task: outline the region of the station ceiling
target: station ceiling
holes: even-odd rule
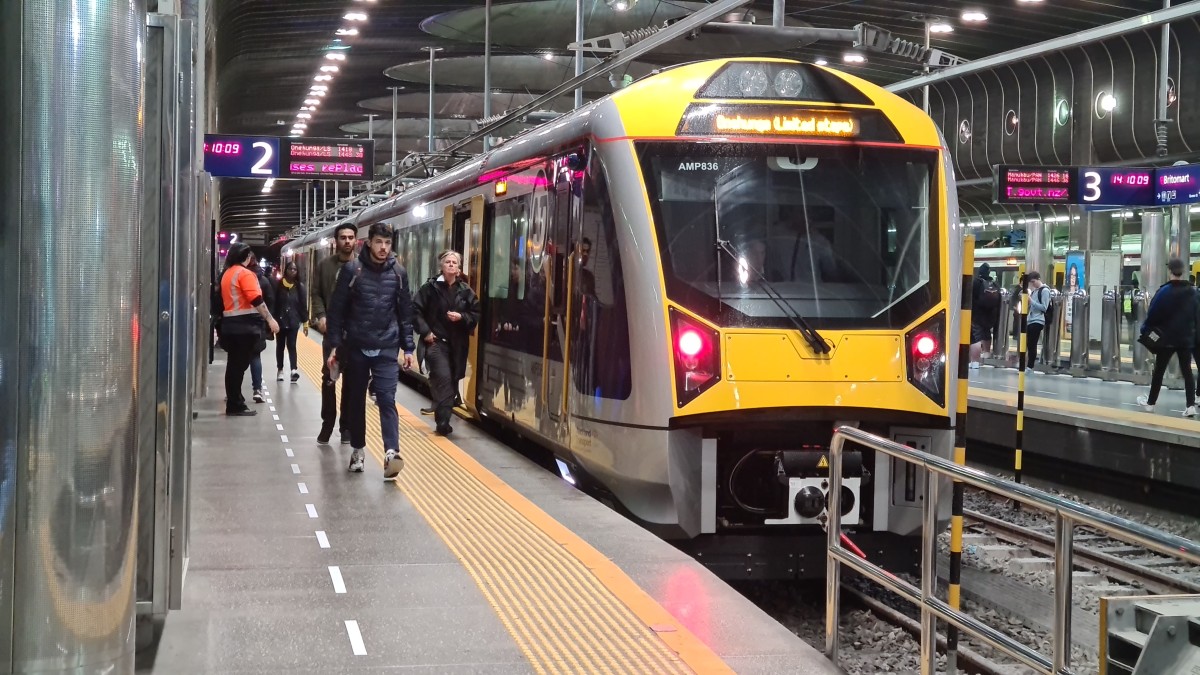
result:
[[[482,66],[482,45],[482,1],[434,0],[215,0],[216,133],[288,136],[300,112],[308,112],[306,137],[367,137],[368,113],[375,116],[376,164],[390,161],[392,87],[399,87],[401,133],[396,154],[424,148],[428,100],[427,47],[441,47],[435,67],[437,135],[451,140],[480,115]],[[932,0],[913,2],[882,0],[786,0],[788,24],[845,29],[867,21],[915,42],[922,42],[926,23],[943,23],[953,30],[932,34],[932,46],[971,60],[1160,9],[1162,0],[978,0]],[[493,96],[493,113],[513,107],[542,92],[527,87],[567,79],[573,74],[566,46],[572,41],[575,0],[493,1],[493,56],[508,58],[493,63],[493,76],[502,92]],[[222,229],[273,239],[300,222],[301,182],[279,181],[265,194],[260,180],[223,179],[221,187]],[[731,41],[705,47],[705,56],[767,54],[829,63],[882,85],[913,76],[918,67],[906,59],[868,53],[864,64],[843,63],[849,45],[832,43],[747,45]],[[586,37],[663,22],[694,9],[702,3],[679,0],[624,0],[633,6],[624,13],[612,8],[621,0],[584,0]],[[631,68],[635,76],[653,67],[703,58],[683,45],[648,57]],[[772,1],[755,1],[729,20],[771,24]],[[315,110],[301,111],[314,83],[328,87]],[[970,11],[984,14],[985,21],[967,21]],[[337,72],[322,72],[321,66],[337,66]],[[329,81],[313,82],[318,75],[331,75]],[[598,87],[589,97],[604,94]]]

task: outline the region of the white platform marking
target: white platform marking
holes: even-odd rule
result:
[[[342,575],[338,566],[329,566],[329,571],[333,585],[336,594],[342,594],[346,593],[346,587]]]
[[[306,504],[305,507],[309,517],[312,519],[318,518],[318,514],[315,505],[311,504]]]
[[[301,482],[298,485],[299,492],[302,494],[308,494],[309,492],[307,487],[305,483]]]
[[[285,448],[285,452],[288,457],[294,457],[294,453],[292,449],[290,448]]]
[[[277,424],[277,430],[282,431],[284,430],[284,426],[281,424]]]
[[[288,437],[285,435],[281,435],[281,442],[285,444],[289,442]]]
[[[320,548],[325,549],[331,548],[330,547],[329,541],[325,531],[317,531],[315,532]]]
[[[269,408],[270,412],[276,412],[276,408],[272,405],[270,405]]]
[[[366,655],[367,653],[357,621],[353,620],[345,620],[346,629],[352,646],[354,655],[359,656]]]
[[[291,463],[291,469],[293,473],[297,475],[300,474],[300,468],[297,464],[293,463],[292,465]]]
[[[273,414],[272,416],[274,421],[279,421],[280,418],[279,417],[277,414]]]

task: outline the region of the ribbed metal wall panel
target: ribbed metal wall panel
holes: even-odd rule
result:
[[[4,119],[4,153],[6,197],[3,245],[4,338],[0,343],[5,394],[17,388],[19,403],[13,411],[7,395],[4,437],[18,448],[15,544],[12,670],[22,673],[125,673],[133,670],[136,476],[134,449],[135,365],[142,143],[142,80],[145,13],[140,0],[93,0],[85,4],[46,0],[6,0],[3,41],[20,43],[19,77],[0,79],[6,102],[19,95],[15,118]]]

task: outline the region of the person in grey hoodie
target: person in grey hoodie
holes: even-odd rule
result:
[[[1046,312],[1052,299],[1050,291],[1042,281],[1040,273],[1036,271],[1027,273],[1027,289],[1030,299],[1030,309],[1027,321],[1027,366],[1033,366],[1038,361],[1038,344],[1046,323]]]

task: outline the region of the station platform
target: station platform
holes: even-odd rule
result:
[[[223,416],[223,359],[210,366],[210,395],[197,403],[193,454],[191,548],[181,610],[168,614],[157,644],[139,656],[138,673],[320,673],[401,671],[415,673],[837,673],[826,658],[690,558],[462,420],[450,439],[434,436],[430,419],[414,414],[428,400],[402,385],[397,393],[405,469],[395,481],[383,480],[377,409],[369,403],[367,472],[347,473],[350,446],[318,445],[320,346],[301,336],[301,382],[275,382],[273,346],[262,355],[269,398],[251,418]]]
[[[1145,491],[1155,484],[1171,486],[1181,491],[1195,491],[1200,484],[1200,418],[1184,419],[1185,398],[1182,391],[1162,389],[1155,412],[1145,412],[1136,402],[1137,396],[1149,393],[1146,386],[1032,372],[1026,377],[1024,455],[1061,464],[1061,471],[1084,468],[1096,469],[1131,478]],[[1018,374],[1015,369],[984,367],[971,371],[969,391],[970,414],[967,438],[986,445],[1014,447]]]

